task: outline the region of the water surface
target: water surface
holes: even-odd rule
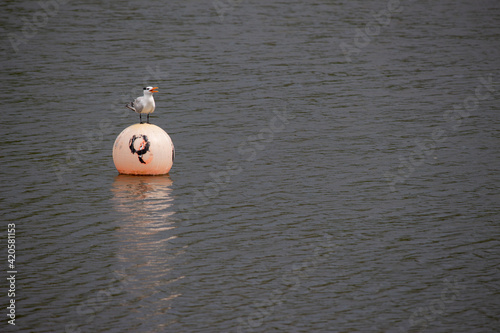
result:
[[[23,18],[31,20],[41,11],[39,3],[2,3],[0,18],[3,33],[2,54],[2,192],[0,199],[4,224],[17,224],[17,315],[15,328],[4,321],[2,330],[34,332],[491,332],[499,328],[499,157],[498,74],[500,5],[495,1],[400,2],[398,7],[385,2],[342,1],[286,2],[245,1],[223,2],[179,1],[161,2],[95,1],[82,4],[71,1],[61,5],[14,51],[8,33],[22,36]],[[111,156],[114,139],[126,127],[137,122],[137,116],[123,107],[126,102],[140,95],[144,85],[160,86],[152,122],[168,131],[176,147],[177,156],[169,176],[135,177],[117,175]]]

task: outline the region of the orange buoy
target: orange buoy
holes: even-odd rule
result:
[[[135,124],[128,127],[121,132],[116,139],[113,148],[113,160],[116,168],[120,174],[135,175],[163,175],[168,173],[172,167],[175,156],[175,149],[172,141],[169,135],[161,128],[155,125],[147,123]]]

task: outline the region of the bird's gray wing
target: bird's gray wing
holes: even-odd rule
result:
[[[137,97],[133,103],[133,106],[135,110],[135,112],[140,113],[141,113],[144,107],[144,102],[143,97]]]

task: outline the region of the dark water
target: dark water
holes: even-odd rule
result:
[[[341,1],[220,1],[132,1],[1,2],[0,23],[2,34],[1,210],[2,214],[2,331],[46,332],[495,332],[500,326],[500,208],[500,136],[499,97],[500,3],[496,1]],[[137,115],[122,107],[146,85],[160,86],[152,122],[169,132],[178,153],[169,176],[151,177],[118,176],[110,156],[115,137],[126,127],[137,122]],[[7,324],[7,226],[16,224],[16,326]]]

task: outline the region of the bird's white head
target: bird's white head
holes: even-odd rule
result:
[[[158,87],[157,87],[147,86],[149,87],[144,87],[143,90],[145,95],[147,94],[151,94],[157,92],[158,92]]]

